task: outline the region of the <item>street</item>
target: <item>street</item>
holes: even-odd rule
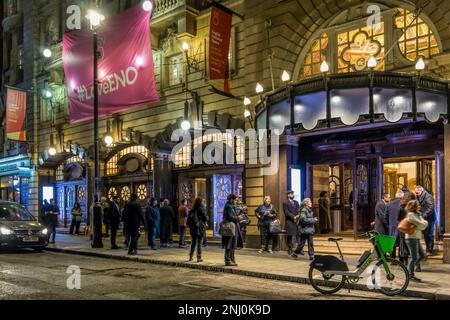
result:
[[[381,300],[390,298],[376,293],[343,290],[339,293],[331,296],[324,296],[314,291],[310,286],[286,282],[262,279],[219,273],[214,273],[197,270],[99,258],[95,258],[59,253],[23,251],[19,252],[0,252],[0,300],[7,300],[166,300],[348,300],[360,299]],[[68,266],[79,266],[81,270],[81,290],[68,290],[66,283],[71,274],[66,273]],[[407,299],[402,297],[389,299]]]

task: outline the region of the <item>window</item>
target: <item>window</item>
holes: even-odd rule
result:
[[[303,69],[303,76],[308,77],[312,76],[316,74],[320,74],[320,66],[323,61],[327,60],[327,51],[329,42],[327,33],[323,33],[320,37],[314,41],[309,51],[308,51],[304,60]]]
[[[118,195],[117,189],[115,187],[111,187],[110,189],[109,187],[108,193],[108,197],[109,201],[111,201],[112,202],[114,197]]]
[[[108,176],[115,175],[119,173],[119,169],[117,164],[119,160],[125,156],[126,155],[134,153],[136,154],[140,154],[145,157],[145,158],[150,159],[150,168],[147,168],[148,171],[153,171],[154,167],[154,159],[150,157],[150,153],[148,149],[146,147],[142,146],[133,146],[127,148],[120,151],[116,154],[107,162],[106,169],[106,173]]]
[[[147,194],[148,190],[147,191],[147,186],[143,184],[144,185],[139,185],[137,188],[137,193],[136,191],[139,200],[145,200],[147,198]]]
[[[395,26],[404,31],[399,40],[399,46],[400,50],[407,59],[414,62],[418,56],[429,57],[440,52],[436,38],[430,28],[421,18],[417,17],[412,12],[398,7],[395,19]]]
[[[183,69],[184,65],[183,56],[182,54],[178,54],[167,58],[167,82],[168,86],[173,86],[178,85],[183,83],[184,74]]]
[[[128,202],[130,200],[131,196],[131,189],[127,186],[126,186],[122,188],[121,193],[121,198],[124,202]]]

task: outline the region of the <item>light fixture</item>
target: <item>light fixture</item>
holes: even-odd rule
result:
[[[261,94],[264,90],[263,86],[259,83],[257,83],[256,88],[256,92],[257,94]]]
[[[244,102],[243,100],[244,106],[247,106],[251,104],[251,100],[247,97],[244,97]]]
[[[86,18],[90,21],[91,27],[99,27],[102,21],[106,19],[105,18],[104,15],[101,14],[94,10],[89,10],[87,15]]]
[[[144,11],[145,11],[149,12],[153,10],[153,4],[152,2],[147,0],[148,1],[144,1],[143,3],[143,7]]]
[[[52,51],[50,49],[46,48],[43,50],[43,56],[46,58],[50,58],[52,55]]]
[[[189,45],[185,40],[182,44],[182,50],[184,51],[188,51],[189,49]]]
[[[104,143],[107,144],[105,145],[109,147],[110,146],[114,143],[114,141],[113,137],[109,134],[107,134],[104,138]]]
[[[368,61],[367,65],[371,70],[375,69],[377,65],[377,61],[375,57],[373,56],[371,56]]]
[[[323,73],[325,73],[329,72],[329,66],[327,62],[325,61],[323,61],[320,67],[320,71]]]
[[[290,81],[291,78],[289,74],[285,69],[282,74],[282,81],[286,83],[286,82]]]
[[[244,112],[244,117],[247,118],[251,117],[251,113],[247,108]]]
[[[48,152],[49,155],[53,157],[54,156],[58,153],[57,152],[56,148],[52,146],[53,147],[49,147]]]
[[[417,62],[415,66],[415,69],[418,71],[423,71],[425,68],[425,63],[422,57],[420,57]]]
[[[191,125],[189,121],[187,120],[183,120],[181,124],[181,129],[185,131],[188,131],[191,127]]]

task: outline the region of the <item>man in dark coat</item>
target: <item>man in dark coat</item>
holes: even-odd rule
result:
[[[56,231],[57,226],[58,224],[58,220],[60,212],[60,210],[56,203],[54,199],[50,199],[50,204],[48,208],[47,214],[48,234],[49,242],[51,243],[55,243]]]
[[[235,236],[222,236],[222,245],[225,250],[225,266],[237,266],[235,256],[235,250],[238,245],[238,237],[242,237],[240,229],[235,206],[237,197],[233,194],[228,196],[228,201],[224,208],[223,217],[223,221],[229,222],[233,222],[235,225]]]
[[[398,223],[401,207],[401,200],[404,196],[404,191],[398,190],[396,194],[396,199],[395,199],[387,204],[385,214],[387,223],[388,223],[389,232],[388,234],[393,237],[397,238],[396,244],[393,251],[392,256],[395,260],[396,254],[396,249],[398,246],[398,235],[399,237],[397,226],[398,228]]]
[[[116,250],[121,248],[117,246],[116,242],[117,232],[119,228],[121,219],[120,198],[118,195],[114,196],[113,201],[109,207],[109,216],[111,231],[111,249]]]
[[[160,246],[163,248],[169,248],[170,246],[170,239],[172,235],[173,227],[173,223],[175,216],[174,210],[173,209],[170,205],[170,201],[166,199],[161,206],[160,211],[161,220],[160,227],[160,238],[161,242]]]
[[[285,216],[286,241],[287,241],[288,253],[290,256],[293,252],[293,238],[298,235],[298,226],[297,222],[299,217],[300,206],[298,202],[294,198],[294,191],[288,191],[287,195],[288,199],[283,205],[283,209]]]
[[[125,206],[124,210],[124,214],[127,218],[127,232],[130,236],[129,250],[128,253],[130,255],[135,255],[137,254],[139,235],[139,229],[142,223],[146,228],[144,215],[141,206],[137,200],[138,198],[136,194],[131,194],[131,200]]]
[[[434,253],[434,229],[436,221],[435,206],[435,202],[433,196],[428,192],[421,186],[417,186],[413,189],[420,204],[422,216],[428,222],[428,226],[423,232],[426,245],[426,251],[429,255]]]
[[[381,200],[377,202],[377,203],[375,207],[375,230],[379,233],[384,235],[388,235],[389,231],[388,223],[386,219],[386,207],[390,200],[390,196],[388,193],[384,193]]]

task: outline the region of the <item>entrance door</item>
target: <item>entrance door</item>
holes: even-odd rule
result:
[[[179,181],[178,185],[179,191],[178,189],[179,195],[179,201],[186,199],[189,201],[189,206],[192,206],[195,200],[195,192],[194,187],[195,183],[194,179],[192,179],[185,177],[179,177]]]
[[[213,183],[214,205],[214,236],[219,238],[219,225],[223,218],[223,210],[227,201],[228,196],[233,192],[233,183],[231,175],[213,175]]]
[[[356,237],[359,233],[367,230],[370,225],[370,161],[368,160],[356,159],[354,167],[356,168],[354,172],[354,181],[355,181],[353,194],[352,198],[353,202],[353,220],[354,236]]]

